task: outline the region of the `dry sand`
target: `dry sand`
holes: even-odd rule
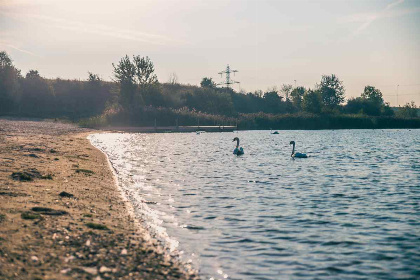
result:
[[[81,129],[71,125],[51,122],[16,121],[0,120],[0,279],[199,279],[194,272],[186,270],[183,265],[163,252],[155,241],[148,240],[146,231],[138,227],[130,215],[118,189],[104,154],[92,146],[86,138],[91,131]]]

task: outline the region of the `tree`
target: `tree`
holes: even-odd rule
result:
[[[101,81],[100,77],[99,76],[99,75],[91,73],[92,72],[88,72],[88,81],[91,83],[100,83]]]
[[[387,102],[386,102],[381,109],[381,115],[388,116],[393,116],[394,114],[394,112],[390,106],[391,105]]]
[[[393,114],[391,113],[393,112],[389,110],[383,100],[381,91],[372,86],[367,85],[364,89],[364,91],[361,95],[361,97],[353,98],[349,99],[345,107],[345,111],[348,113],[359,114],[366,114],[372,116],[378,116],[382,114],[387,115]]]
[[[319,85],[317,85],[317,90],[320,94],[323,105],[329,109],[331,109],[341,104],[344,100],[345,89],[343,85],[343,82],[338,79],[338,77],[333,74],[331,76],[325,75],[322,76],[321,81]]]
[[[213,78],[204,77],[200,83],[201,87],[206,88],[216,88],[216,83],[211,79]]]
[[[37,70],[29,70],[24,79],[21,79],[21,87],[22,97],[20,102],[21,110],[24,115],[33,116],[42,116],[51,115],[57,109],[55,105],[55,100],[54,91],[52,87],[47,80],[41,77]]]
[[[263,97],[265,101],[265,106],[264,106],[269,113],[280,113],[284,108],[282,100],[283,97],[278,95],[278,92],[274,89],[270,91],[264,93]]]
[[[8,67],[13,67],[13,64],[11,59],[5,51],[1,51],[0,54],[0,68],[2,69]]]
[[[291,92],[293,88],[293,86],[289,84],[283,84],[280,90],[280,91],[284,96],[286,101],[289,101],[289,97]]]
[[[131,62],[129,57],[127,55],[121,59],[117,65],[117,66],[113,63],[112,65],[114,69],[114,75],[116,79],[117,82],[122,83],[130,83],[134,84],[135,82],[136,70],[135,65]]]
[[[294,105],[299,109],[301,109],[302,105],[302,103],[303,97],[306,91],[306,89],[305,88],[300,86],[293,89],[291,93],[290,92],[291,99]]]
[[[383,96],[380,90],[375,88],[375,87],[368,85],[366,87],[365,85],[364,91],[361,95],[361,97],[381,106],[384,103]]]
[[[404,107],[398,108],[397,115],[398,117],[405,118],[414,118],[418,117],[418,109],[413,100],[411,103],[407,103],[403,106]]]
[[[154,66],[151,60],[147,57],[142,57],[139,55],[133,57],[133,62],[127,55],[120,60],[120,62],[116,65],[112,64],[114,69],[114,76],[119,84],[120,86],[120,104],[125,108],[132,110],[138,109],[138,107],[144,105],[143,95],[150,95],[153,91],[154,95],[158,91],[152,87],[158,84],[157,76],[154,73]]]
[[[36,70],[29,70],[29,71],[26,75],[26,79],[36,79],[40,78],[39,72]]]
[[[372,86],[367,85],[369,86],[365,86],[364,91],[361,95],[362,99],[364,99],[368,105],[368,106],[370,110],[365,112],[369,115],[379,115],[381,114],[381,110],[384,106],[384,102],[381,91]]]
[[[321,97],[318,91],[315,91],[309,90],[304,94],[302,102],[302,107],[304,111],[317,114],[321,112],[321,108],[322,102]]]
[[[130,60],[127,55],[121,59],[117,65],[112,64],[114,69],[114,76],[119,84],[120,88],[119,101],[122,106],[127,109],[133,105],[134,97],[136,93],[136,88],[137,88],[135,79],[136,75],[136,68],[134,64]]]
[[[88,72],[88,77],[87,82],[83,83],[83,95],[79,97],[81,100],[81,104],[78,106],[81,106],[83,114],[90,113],[88,114],[94,115],[99,114],[103,112],[106,104],[111,95],[104,85],[104,83],[98,75],[90,72]]]
[[[20,98],[20,86],[19,81],[21,78],[21,71],[14,67],[11,59],[6,52],[2,51],[0,54],[0,113],[3,112],[3,113],[12,111],[18,103]]]
[[[175,85],[178,84],[178,77],[176,73],[174,72],[170,74],[169,78],[169,82],[171,85]]]
[[[142,57],[139,55],[133,57],[135,67],[135,71],[137,79],[138,84],[141,86],[145,86],[154,85],[158,83],[158,80],[156,75],[154,72],[154,65],[152,61],[146,56],[147,57]]]

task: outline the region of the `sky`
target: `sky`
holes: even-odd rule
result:
[[[313,88],[323,75],[336,74],[344,83],[347,98],[359,96],[366,85],[373,85],[380,89],[391,106],[402,105],[413,100],[420,106],[420,0],[350,0],[296,1],[268,0],[122,0],[116,1],[94,0],[0,0],[0,51],[5,50],[12,58],[16,67],[24,74],[31,69],[36,69],[46,78],[80,79],[86,80],[89,72],[97,74],[104,80],[113,80],[113,63],[117,63],[125,55],[135,55],[148,56],[154,63],[159,82],[168,82],[171,74],[175,73],[180,83],[198,85],[203,77],[210,77],[218,83],[224,80],[217,74],[224,70],[228,64],[238,72],[232,78],[240,83],[233,86],[235,90],[253,91],[280,88],[283,83]]]

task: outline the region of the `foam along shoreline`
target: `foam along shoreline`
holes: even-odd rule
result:
[[[154,202],[149,202],[139,195],[137,191],[130,188],[126,188],[119,180],[124,180],[120,175],[112,160],[108,155],[100,141],[95,142],[95,135],[99,135],[103,133],[96,133],[90,135],[87,137],[92,145],[104,154],[113,173],[117,185],[123,199],[127,204],[127,208],[130,215],[137,224],[137,227],[151,240],[157,241],[162,250],[163,250],[172,257],[182,261],[182,259],[178,249],[179,242],[168,235],[165,228],[157,225],[161,223],[160,219],[154,210],[146,204]],[[185,262],[184,266],[187,271],[194,271],[193,267],[189,262]],[[108,134],[113,132],[104,132]]]
[[[1,162],[0,175],[0,279],[159,279],[199,279],[194,271],[187,271],[179,261],[165,253],[133,216],[134,212],[115,180],[110,163],[102,152],[91,145],[86,136],[95,132],[66,124],[50,122],[0,120],[0,158]]]

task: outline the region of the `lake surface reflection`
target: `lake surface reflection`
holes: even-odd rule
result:
[[[335,131],[280,131],[280,135],[273,135],[268,131],[250,131],[230,133],[118,134],[96,134],[89,137],[92,143],[106,153],[117,172],[120,185],[130,198],[139,217],[144,220],[145,225],[172,250],[179,252],[184,260],[197,266],[205,279],[379,279],[415,278],[420,276],[420,227],[419,214],[420,192],[420,130],[339,130]],[[240,138],[245,155],[238,157],[232,154],[235,143],[231,142],[234,137]],[[309,154],[307,159],[291,159],[291,140],[296,141],[296,151]]]

